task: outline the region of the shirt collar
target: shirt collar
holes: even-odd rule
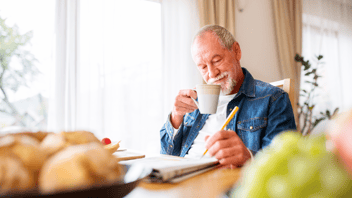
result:
[[[242,69],[243,73],[245,77],[243,82],[237,95],[235,96],[238,96],[243,93],[245,95],[248,97],[255,97],[255,81],[254,79],[247,69],[243,68]]]

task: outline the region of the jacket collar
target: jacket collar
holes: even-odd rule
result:
[[[255,97],[255,81],[251,74],[250,74],[248,70],[242,67],[242,71],[243,71],[245,77],[243,82],[241,86],[239,91],[236,96],[238,96],[242,94],[242,93],[248,97]]]

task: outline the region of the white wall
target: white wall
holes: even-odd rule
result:
[[[236,29],[235,36],[236,40],[239,42],[242,52],[241,66],[246,68],[250,71],[254,78],[267,82],[270,82],[282,79],[282,77],[279,66],[279,62],[277,48],[274,18],[272,4],[272,0],[238,0],[235,18]],[[243,7],[243,12],[239,11],[238,7]]]

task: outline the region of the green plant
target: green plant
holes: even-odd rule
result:
[[[9,100],[9,92],[16,92],[22,86],[27,86],[28,82],[37,74],[40,73],[34,63],[37,59],[26,48],[30,41],[33,35],[32,30],[24,34],[20,34],[18,26],[14,25],[12,28],[6,25],[6,20],[0,17],[0,101],[0,112],[7,114],[14,117],[20,125],[25,126],[25,124],[22,119],[23,117],[16,108]],[[13,61],[19,63],[15,65]]]
[[[316,101],[313,100],[316,95],[315,90],[319,88],[318,79],[322,77],[318,75],[318,67],[324,63],[320,61],[323,59],[323,55],[316,56],[317,60],[317,64],[314,68],[308,60],[304,60],[304,57],[296,53],[295,60],[296,62],[300,62],[302,65],[304,73],[304,77],[305,76],[313,77],[311,78],[313,79],[304,81],[304,83],[308,84],[309,89],[301,89],[300,96],[305,99],[296,105],[298,105],[298,122],[303,118],[303,124],[301,124],[301,131],[303,135],[308,135],[313,129],[315,127],[322,121],[326,119],[330,119],[338,112],[339,108],[337,108],[331,113],[328,109],[324,112],[320,112],[319,118],[317,115],[313,115],[313,111],[316,105]]]

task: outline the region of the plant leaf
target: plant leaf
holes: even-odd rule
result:
[[[313,128],[319,124],[320,122],[326,119],[326,117],[321,117],[323,118],[316,119],[314,123],[312,124]]]
[[[326,115],[330,120],[331,116],[330,111],[328,110],[326,110]]]
[[[308,76],[314,72],[311,71],[306,73],[305,72],[305,76]]]
[[[335,109],[332,115],[330,116],[333,117],[338,113],[339,109],[340,108],[335,108]]]

